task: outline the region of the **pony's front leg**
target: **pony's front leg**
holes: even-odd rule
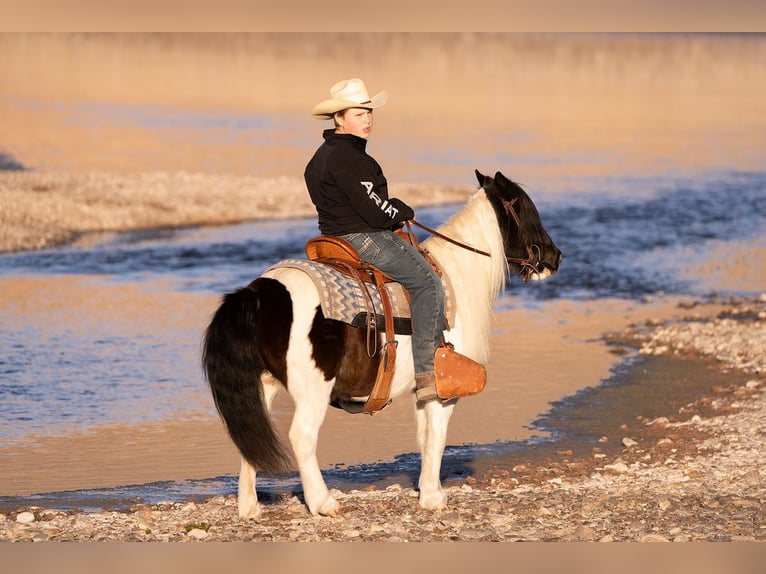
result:
[[[263,512],[257,498],[256,485],[256,470],[245,458],[241,458],[240,472],[238,483],[238,514],[241,519],[246,520],[258,520]],[[275,397],[279,392],[281,388],[280,383],[270,375],[267,371],[262,376],[261,382],[266,406],[268,411],[270,411]]]
[[[289,433],[289,437],[299,469],[304,492],[305,502],[310,512],[314,515],[333,516],[339,512],[339,504],[330,494],[320,470],[316,454],[319,430],[324,420],[329,402],[329,389],[327,393],[310,392],[306,394],[293,394],[296,404],[295,410]],[[331,388],[332,384],[325,381],[313,381],[314,390],[323,387]]]
[[[446,443],[448,425],[456,400],[444,405],[435,399],[422,405],[418,404],[416,413],[418,433],[418,440],[421,452],[421,470],[419,480],[419,504],[422,509],[433,510],[444,508],[447,502],[447,497],[440,480],[440,474],[443,454]]]

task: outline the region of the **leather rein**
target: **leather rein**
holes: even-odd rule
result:
[[[519,264],[522,269],[520,274],[525,284],[532,273],[539,273],[537,265],[540,261],[540,246],[533,244],[526,246],[528,256],[526,259],[510,257],[506,256],[506,262]],[[415,240],[414,235],[410,228],[410,224],[414,224],[430,234],[469,251],[488,257],[492,257],[490,253],[464,243],[443,234],[413,219],[405,222],[407,227],[407,232],[413,242]],[[511,214],[518,228],[521,229],[521,223],[518,216],[513,207],[517,200],[517,197],[510,201],[502,200],[507,212]]]

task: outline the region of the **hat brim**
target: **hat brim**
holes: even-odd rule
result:
[[[388,101],[388,92],[382,91],[372,97],[369,102],[357,102],[349,100],[339,99],[334,98],[322,101],[313,108],[312,115],[318,119],[331,119],[335,113],[346,109],[355,108],[374,109],[382,106]]]

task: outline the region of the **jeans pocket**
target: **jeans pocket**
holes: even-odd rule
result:
[[[361,259],[369,263],[375,264],[381,251],[380,247],[373,238],[366,234],[360,234],[352,243],[355,247]]]

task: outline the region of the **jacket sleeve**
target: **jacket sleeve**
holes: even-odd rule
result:
[[[389,229],[400,226],[405,220],[414,218],[414,210],[399,198],[389,198],[386,179],[379,170],[375,170],[374,166],[356,166],[361,169],[343,169],[336,173],[336,182],[338,186],[348,197],[353,210],[372,228],[383,229]]]

